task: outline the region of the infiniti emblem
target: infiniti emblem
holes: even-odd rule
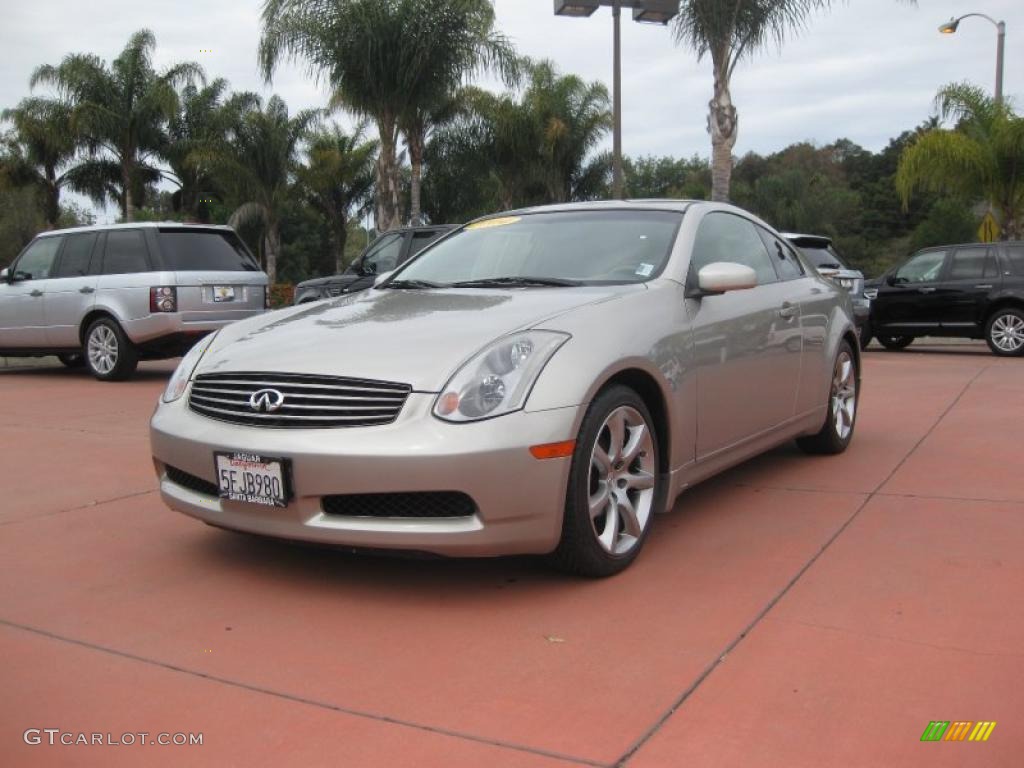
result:
[[[267,413],[276,411],[283,405],[285,397],[280,391],[273,389],[262,389],[253,393],[249,399],[249,404],[251,409],[258,412]]]

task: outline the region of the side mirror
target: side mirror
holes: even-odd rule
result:
[[[13,277],[10,272],[8,268],[3,268],[0,272],[0,281],[11,283],[13,282]]]
[[[376,276],[373,282],[373,287],[376,287],[388,279],[392,274],[394,270],[382,273]]]
[[[749,289],[757,286],[758,282],[756,273],[751,267],[731,262],[715,262],[702,267],[698,273],[698,287],[703,295],[724,293],[729,291]]]

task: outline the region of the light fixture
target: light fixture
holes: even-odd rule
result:
[[[957,30],[960,19],[951,19],[950,21],[939,26],[938,31],[943,34],[954,34]]]
[[[679,12],[680,0],[645,0],[633,8],[633,20],[637,22],[666,25]]]
[[[554,11],[556,15],[575,17],[588,17],[597,11],[600,4],[598,0],[554,0]]]

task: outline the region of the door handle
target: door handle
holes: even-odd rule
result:
[[[86,286],[79,289],[79,292],[83,294],[90,294],[96,291],[95,290],[95,289],[91,287]]]
[[[920,293],[931,293],[937,290],[935,289],[937,288],[932,287],[922,287],[918,289]]]
[[[783,303],[782,307],[779,311],[779,315],[784,318],[791,318],[796,316],[799,311],[799,305],[787,301]]]
[[[993,284],[983,284],[981,285],[975,285],[974,288],[977,289],[989,289],[993,288]]]
[[[42,291],[38,289],[33,289],[30,293],[29,295],[33,297],[39,297],[43,296],[43,291]]]

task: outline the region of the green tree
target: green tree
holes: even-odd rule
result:
[[[335,123],[330,128],[312,136],[309,143],[307,164],[298,168],[298,178],[300,187],[306,199],[323,217],[327,223],[331,234],[332,257],[329,264],[319,266],[319,272],[328,274],[341,272],[345,265],[346,246],[351,216],[362,212],[372,198],[375,159],[378,143],[364,140],[364,125],[359,125],[351,134],[347,134]]]
[[[493,8],[489,0],[265,0],[263,8],[263,32],[259,48],[259,63],[268,81],[281,58],[304,59],[312,73],[327,80],[335,91],[335,99],[356,115],[374,120],[377,126],[380,144],[377,165],[376,201],[377,227],[383,231],[401,225],[401,186],[397,142],[403,122],[416,133],[411,144],[419,144],[426,124],[411,117],[416,111],[422,116],[435,109],[443,98],[451,94],[464,78],[484,65],[505,61],[509,43],[493,31]]]
[[[917,190],[958,193],[974,200],[984,200],[996,216],[1000,226],[1002,239],[1014,239],[1024,236],[1024,119],[1016,115],[1008,104],[996,102],[979,87],[967,84],[951,84],[941,89],[935,101],[942,120],[955,119],[955,127],[951,129],[936,128],[923,134],[902,153],[896,176],[896,185],[905,206]]]
[[[628,197],[643,199],[656,198],[707,199],[710,193],[710,168],[707,160],[696,155],[688,159],[676,158],[668,156],[658,157],[650,156],[624,159],[624,175]]]
[[[83,163],[80,172],[99,203],[109,194],[119,202],[124,220],[132,221],[146,183],[158,181],[159,172],[153,162],[165,143],[164,128],[177,110],[177,86],[205,78],[199,65],[190,62],[175,64],[159,74],[151,63],[156,39],[148,29],[133,34],[124,50],[108,66],[95,55],[69,54],[58,66],[44,65],[36,69],[29,82],[33,88],[40,84],[54,86],[63,100],[74,105],[70,124],[84,141],[91,159]]]
[[[303,110],[290,117],[287,106],[281,98],[274,94],[263,108],[258,97],[247,97],[251,104],[251,109],[238,112],[235,122],[218,145],[209,146],[194,153],[196,161],[209,167],[229,191],[230,196],[238,203],[228,222],[233,226],[258,225],[260,249],[265,259],[265,267],[272,284],[277,279],[277,258],[281,251],[281,230],[282,212],[291,196],[300,147],[321,116],[319,110]]]

